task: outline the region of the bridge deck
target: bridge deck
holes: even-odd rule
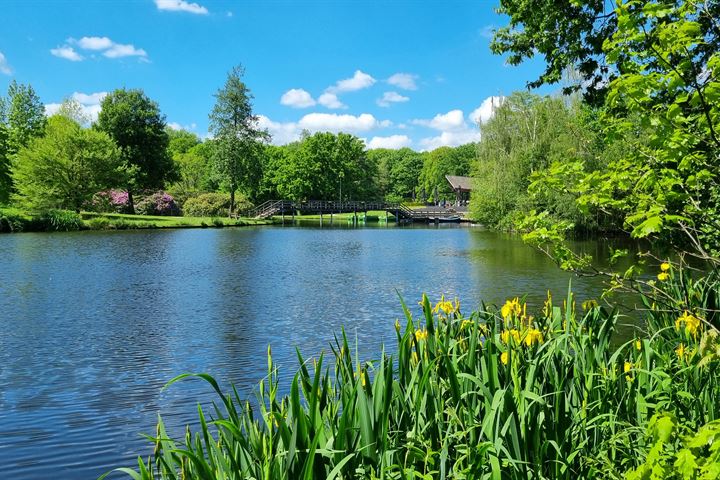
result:
[[[356,213],[374,210],[387,212],[394,215],[398,220],[409,221],[423,221],[459,219],[464,216],[462,212],[458,212],[450,208],[433,207],[414,210],[400,203],[373,201],[345,201],[341,202],[327,201],[314,201],[297,202],[282,200],[272,200],[264,203],[249,212],[249,216],[255,218],[267,218],[279,215],[291,215],[297,212],[316,214]]]

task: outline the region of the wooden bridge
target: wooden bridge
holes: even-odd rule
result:
[[[263,219],[275,216],[293,216],[297,213],[310,214],[319,214],[360,213],[370,211],[384,211],[395,216],[396,221],[402,222],[460,221],[461,216],[458,212],[451,208],[433,207],[414,210],[400,203],[376,201],[344,201],[340,202],[330,201],[312,201],[297,202],[282,200],[269,200],[249,211],[247,215],[252,218]]]

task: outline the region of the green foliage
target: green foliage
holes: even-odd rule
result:
[[[44,105],[34,90],[31,85],[18,84],[14,79],[8,87],[8,95],[6,111],[7,122],[9,133],[9,152],[13,154],[23,147],[28,145],[32,139],[43,135],[46,123]]]
[[[208,193],[188,198],[183,205],[183,212],[185,216],[202,217],[206,217],[227,216],[230,204],[230,198],[229,194],[221,193]],[[242,200],[237,203],[248,204],[247,200]],[[242,206],[238,207],[242,210]]]
[[[329,200],[342,199],[362,200],[375,198],[377,194],[374,182],[378,166],[373,162],[373,158],[366,155],[363,142],[355,136],[343,133],[336,134],[325,132],[307,136],[295,144],[284,147],[268,147],[266,151],[269,181],[269,190],[274,190],[280,198],[295,200],[325,199]]]
[[[200,143],[200,140],[196,134],[183,130],[177,130],[167,127],[166,130],[169,140],[168,145],[168,151],[172,158],[175,159],[176,155],[184,154]]]
[[[230,209],[232,213],[235,208],[235,192],[239,189],[252,198],[256,195],[262,176],[261,156],[263,149],[262,143],[267,140],[268,134],[257,126],[257,118],[252,112],[252,95],[242,79],[245,70],[240,66],[236,66],[229,73],[224,87],[215,94],[216,102],[210,115],[210,131],[215,135],[215,145],[213,159],[215,170],[222,180],[230,193]]]
[[[0,204],[8,203],[13,188],[11,174],[11,159],[19,149],[29,144],[32,139],[43,135],[46,122],[44,111],[44,106],[35,92],[31,85],[18,84],[14,79],[8,87],[8,99],[0,98]]]
[[[130,192],[140,189],[161,189],[166,181],[173,178],[174,172],[171,158],[168,152],[169,137],[166,128],[165,118],[160,111],[158,104],[149,98],[139,89],[119,89],[110,93],[102,100],[100,113],[94,128],[108,134],[115,142],[120,149],[122,159],[126,164],[129,174],[127,188]]]
[[[419,187],[429,199],[434,201],[454,199],[455,197],[448,182],[444,176],[453,175],[465,176],[469,175],[471,162],[477,158],[477,145],[471,143],[457,147],[440,147],[423,155],[423,164],[419,179]],[[437,190],[437,198],[434,197]],[[420,197],[424,196],[420,193]]]
[[[72,120],[62,116],[54,116],[49,119],[45,136],[32,139],[28,146],[21,148],[13,158],[12,171],[16,192],[13,196],[14,201],[23,206],[32,210],[55,209],[70,209],[79,211],[92,197],[94,193],[122,182],[124,171],[121,166],[120,153],[114,143],[106,133],[82,128]]]
[[[178,148],[173,155],[173,159],[177,173],[177,180],[171,184],[168,189],[179,202],[183,203],[188,198],[201,192],[218,190],[219,186],[216,176],[213,171],[214,141],[208,140],[202,143],[198,143],[184,151],[182,144],[170,148]]]
[[[56,210],[52,209],[41,213],[34,221],[34,222],[43,226],[41,228],[37,228],[38,230],[49,231],[73,231],[82,229],[84,224],[79,214],[75,212],[64,210]]]
[[[384,198],[389,201],[400,201],[416,198],[418,190],[419,180],[423,166],[423,154],[414,151],[406,147],[398,150],[382,149],[375,149],[367,151],[367,156],[370,162],[377,165],[378,171],[375,181],[377,186],[379,197]]]
[[[720,16],[720,3],[711,1],[630,0],[618,3],[616,10],[600,13],[604,2],[556,2],[543,5],[541,14],[530,8],[530,2],[502,2],[504,12],[511,15],[511,29],[499,32],[495,45],[497,51],[514,52],[513,63],[532,55],[535,48],[552,61],[540,83],[557,81],[560,69],[570,64],[580,68],[584,81],[597,65],[585,70],[583,58],[600,57],[607,63],[604,106],[595,125],[604,145],[615,149],[615,156],[600,156],[602,169],[587,168],[587,164],[564,165],[559,161],[548,171],[536,173],[531,188],[534,194],[545,195],[557,186],[575,200],[575,205],[586,218],[596,217],[598,223],[626,229],[636,238],[649,238],[685,251],[693,251],[710,262],[720,251],[720,107],[720,33],[717,21]],[[538,206],[551,212],[553,207],[549,204]],[[551,43],[559,37],[563,39],[550,49]]]
[[[720,421],[714,421],[702,426],[699,430],[686,435],[684,441],[679,441],[681,436],[678,430],[681,426],[673,415],[665,413],[655,415],[650,421],[647,434],[653,443],[652,447],[648,453],[644,464],[624,476],[628,480],[712,480],[720,478]]]
[[[485,306],[468,316],[461,314],[459,304],[441,300],[434,306],[423,296],[423,316],[416,318],[405,308],[404,328],[396,321],[397,341],[393,356],[383,355],[378,361],[361,363],[354,355],[345,334],[334,344],[329,368],[324,354],[307,361],[298,353],[299,369],[289,386],[289,394],[281,397],[277,370],[269,351],[267,376],[260,383],[256,405],[242,400],[237,391],[223,392],[215,379],[205,374],[181,375],[169,383],[190,377],[202,378],[217,392],[219,401],[210,418],[198,407],[200,427],[194,435],[188,428],[184,439],[170,439],[160,418],[152,458],[138,463],[139,471],[122,470],[138,478],[199,478],[387,478],[620,479],[623,472],[640,467],[649,457],[655,441],[648,441],[643,433],[648,428],[666,438],[673,427],[655,415],[666,411],[681,419],[683,428],[694,430],[719,418],[720,366],[716,360],[700,365],[699,355],[690,354],[698,348],[698,339],[670,324],[620,346],[612,346],[613,332],[619,316],[592,301],[584,302],[585,314],[575,310],[575,297],[571,293],[557,305],[550,295],[542,308],[530,315],[522,301],[510,298],[500,309]],[[697,464],[710,465],[707,447],[717,448],[705,426],[693,455]],[[685,342],[686,350],[678,354],[678,343]]]
[[[549,2],[539,2],[528,0],[501,0],[498,13],[510,16],[509,26],[498,28],[490,47],[495,54],[509,54],[507,60],[510,65],[517,65],[527,59],[540,55],[544,57],[545,71],[535,80],[528,83],[529,88],[537,88],[544,84],[554,84],[562,80],[567,69],[577,70],[580,77],[578,82],[565,88],[566,95],[582,88],[587,101],[598,106],[603,101],[606,82],[614,74],[608,68],[604,59],[603,41],[615,31],[618,21],[611,4],[603,0],[576,1],[570,0],[557,0]]]
[[[592,228],[592,219],[582,215],[575,203],[576,197],[563,183],[576,181],[574,177],[597,165],[598,149],[594,142],[592,130],[588,128],[587,111],[577,100],[565,97],[542,97],[527,93],[513,93],[498,106],[493,117],[481,126],[482,140],[479,145],[479,158],[474,168],[475,188],[471,197],[471,213],[473,218],[491,227],[515,228],[520,218],[528,211],[534,209],[547,211],[560,222],[571,222],[575,227]],[[556,179],[547,173],[550,165],[555,170],[562,170],[564,176]]]
[[[26,224],[31,220],[28,214],[16,208],[0,208],[0,233],[10,233],[23,231]]]

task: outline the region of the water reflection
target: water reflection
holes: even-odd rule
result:
[[[559,272],[549,259],[526,246],[516,237],[465,227],[395,228],[393,224],[359,229],[335,221],[336,229],[299,227],[5,235],[0,237],[0,468],[1,476],[19,479],[94,478],[115,466],[133,464],[135,454],[151,452],[139,432],[153,433],[157,412],[161,412],[173,432],[182,434],[184,424],[195,420],[197,401],[205,404],[213,398],[210,389],[200,381],[190,381],[161,390],[171,377],[187,371],[204,371],[235,385],[246,396],[265,373],[265,355],[269,344],[286,377],[294,374],[296,346],[307,356],[326,349],[343,325],[365,359],[377,356],[383,342],[393,343],[393,321],[402,315],[398,294],[419,314],[418,300],[424,291],[433,299],[443,294],[462,299],[465,311],[485,302],[500,303],[510,296],[527,294],[531,304],[541,305],[547,287],[564,296],[571,276]],[[600,290],[597,279],[572,279],[579,300],[598,297]],[[586,249],[607,248],[589,241],[579,246]]]

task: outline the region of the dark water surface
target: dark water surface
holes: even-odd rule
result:
[[[158,412],[176,434],[183,432],[182,425],[195,421],[197,403],[213,399],[209,386],[199,381],[184,381],[161,391],[166,381],[183,372],[207,372],[226,382],[232,382],[247,396],[265,373],[267,345],[271,344],[274,358],[289,376],[296,370],[295,346],[308,356],[326,348],[343,325],[365,359],[377,357],[382,341],[394,341],[393,321],[402,315],[396,289],[414,309],[423,291],[434,301],[442,294],[460,298],[467,312],[482,300],[497,304],[511,296],[527,294],[536,307],[541,304],[546,288],[564,296],[570,277],[559,272],[549,260],[514,237],[472,228],[400,228],[334,229],[265,227],[212,230],[183,230],[0,235],[0,479],[92,479],[115,467],[134,465],[137,454],[149,455],[152,447],[138,433],[153,434]],[[597,296],[601,290],[596,279],[572,279],[579,301]],[[587,241],[577,247],[593,253],[603,245]]]

